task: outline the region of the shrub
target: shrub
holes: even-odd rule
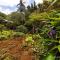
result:
[[[13,37],[14,31],[10,30],[3,30],[1,31],[0,32],[0,40],[7,39]]]
[[[55,27],[60,26],[60,21],[52,21],[50,22],[52,26],[57,26]]]
[[[22,32],[15,32],[14,37],[24,37],[26,35]]]
[[[26,40],[24,40],[28,43],[33,43],[33,39],[32,35],[28,35],[27,37],[26,35]]]
[[[18,26],[16,31],[23,32],[23,33],[27,33],[28,29],[23,25],[19,25],[21,26]]]

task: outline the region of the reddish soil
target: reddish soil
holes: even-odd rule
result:
[[[33,60],[32,57],[32,52],[30,48],[31,47],[27,47],[27,49],[21,48],[22,44],[24,44],[24,38],[19,38],[21,37],[13,39],[8,40],[0,41],[0,50],[3,50],[4,55],[6,53],[12,54],[11,55],[17,59],[15,60]]]

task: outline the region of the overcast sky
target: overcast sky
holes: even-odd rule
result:
[[[19,0],[0,0],[0,12],[2,12],[6,14],[8,14],[12,12],[17,10],[17,6],[16,6],[19,2]],[[24,4],[27,5],[31,3],[33,3],[34,0],[22,0],[26,3]],[[42,2],[42,0],[35,0],[36,1],[36,5],[37,4]]]

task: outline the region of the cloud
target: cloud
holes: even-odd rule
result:
[[[19,2],[19,0],[0,0],[0,12],[2,12],[6,14],[12,13],[11,12],[16,10],[18,8],[16,6]]]
[[[35,0],[36,4],[41,3],[43,3],[43,0]]]
[[[17,10],[17,4],[18,4],[20,0],[0,0],[0,12],[4,12],[2,13],[8,14],[12,12]],[[34,0],[23,0],[24,3],[27,7],[28,4],[33,3]],[[42,2],[42,0],[35,0],[37,4],[40,2]]]
[[[13,6],[14,7],[6,6],[0,6],[0,12],[2,12],[6,14],[10,14],[12,12],[17,10],[17,8]]]
[[[35,1],[37,3],[35,4],[42,3],[43,3],[43,0],[24,0],[26,1],[25,5],[29,5]]]
[[[8,14],[12,12],[12,11],[8,9],[4,9],[1,7],[0,6],[0,11],[6,14]]]
[[[19,3],[19,0],[0,0],[0,5],[9,6],[13,6]]]

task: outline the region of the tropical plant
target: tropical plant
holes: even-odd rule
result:
[[[16,31],[23,32],[23,33],[27,33],[28,31],[27,27],[23,26],[25,25],[21,25],[17,27]]]

